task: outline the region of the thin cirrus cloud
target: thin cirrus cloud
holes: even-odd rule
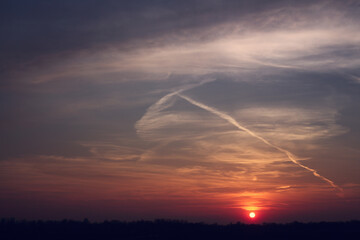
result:
[[[237,116],[252,129],[263,134],[262,135],[269,139],[276,139],[276,141],[281,142],[291,140],[313,140],[319,138],[327,138],[346,133],[349,130],[335,122],[339,118],[339,113],[334,109],[328,109],[324,108],[320,109],[302,108],[282,108],[270,107],[266,108],[262,107],[253,107],[255,108],[240,109],[234,114]]]
[[[169,132],[167,128],[166,123],[176,122],[179,116],[175,114],[165,115],[164,117],[159,114],[162,110],[169,108],[174,97],[179,97],[194,105],[215,115],[223,119],[240,130],[245,132],[255,138],[259,140],[270,147],[286,155],[288,159],[297,165],[313,173],[317,177],[323,180],[329,184],[336,189],[343,191],[340,187],[336,185],[333,181],[321,175],[315,170],[304,165],[299,162],[296,156],[295,156],[289,151],[268,141],[268,140],[238,123],[234,118],[227,114],[217,110],[212,107],[206,105],[196,101],[186,96],[181,93],[187,89],[182,89],[178,91],[167,95],[162,98],[149,108],[147,112],[143,117],[137,124],[137,128],[139,133],[148,132],[150,126],[150,131],[154,124],[156,124],[155,129],[161,127],[165,128],[167,133]],[[162,138],[168,140],[172,138],[170,138]],[[177,134],[176,136],[178,139],[179,137]],[[308,130],[314,130],[314,128]],[[149,138],[154,138],[154,136]]]
[[[61,64],[36,72],[31,79],[32,83],[40,83],[75,76],[102,75],[110,73],[116,73],[117,77],[111,81],[145,80],[150,81],[167,80],[171,74],[199,76],[214,73],[232,73],[239,74],[258,70],[264,68],[287,69],[322,71],[329,69],[339,69],[343,70],[355,68],[359,65],[358,57],[350,58],[341,55],[342,45],[346,51],[350,46],[357,53],[360,40],[356,26],[345,29],[336,27],[332,29],[324,28],[285,30],[270,30],[262,32],[256,31],[225,34],[217,38],[204,41],[200,43],[194,42],[186,42],[179,45],[175,45],[168,43],[161,47],[155,47],[139,46],[139,48],[129,52],[123,52],[113,49],[77,56]],[[97,83],[107,83],[103,80]]]
[[[58,79],[67,79],[75,76],[89,79],[96,79],[96,83],[102,83],[122,81],[147,81],[168,80],[171,74],[199,76],[216,72],[242,74],[249,71],[256,71],[263,68],[288,69],[319,71],[333,70],[337,69],[344,72],[356,68],[359,64],[358,56],[360,39],[358,25],[350,16],[346,16],[341,8],[330,7],[323,3],[307,6],[303,6],[299,8],[275,8],[248,14],[237,18],[233,17],[224,21],[214,22],[208,26],[204,24],[191,28],[185,28],[178,32],[168,31],[148,36],[142,40],[138,39],[126,42],[113,40],[104,44],[102,48],[73,49],[69,54],[55,54],[44,58],[49,60],[45,68],[31,68],[13,72],[13,78],[21,79],[26,82],[41,83]],[[110,79],[103,76],[111,73],[116,75]]]
[[[359,194],[358,174],[359,102],[359,55],[360,35],[356,1],[296,1],[190,1],[165,1],[148,2],[104,1],[98,9],[98,0],[90,0],[86,9],[78,2],[64,4],[59,1],[53,1],[56,6],[61,5],[68,13],[67,17],[60,11],[43,6],[39,3],[11,6],[21,11],[3,31],[6,40],[0,61],[3,79],[0,88],[2,94],[1,109],[1,134],[5,149],[1,152],[0,189],[7,205],[17,199],[23,203],[32,198],[40,201],[62,201],[80,205],[88,201],[99,202],[88,207],[104,206],[107,216],[121,215],[142,217],[171,216],[184,212],[189,214],[217,215],[216,211],[233,216],[237,210],[289,211],[294,206],[298,209],[307,209],[306,214],[323,203],[332,201],[341,211],[346,201],[357,202]],[[338,198],[324,178],[344,189],[344,198]],[[253,133],[236,130],[235,123]],[[4,17],[15,16],[15,12],[9,10]],[[294,164],[288,156],[297,156]],[[316,179],[313,169],[320,175]],[[88,14],[77,14],[80,10]]]

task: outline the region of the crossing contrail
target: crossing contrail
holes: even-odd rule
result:
[[[177,91],[179,92],[174,92],[173,95],[175,95],[175,94],[184,99],[190,103],[211,113],[227,121],[231,124],[239,129],[244,131],[255,138],[256,138],[264,143],[269,146],[285,154],[289,160],[293,162],[295,164],[311,172],[315,176],[326,182],[332,186],[334,188],[340,191],[342,193],[343,189],[334,183],[334,182],[327,178],[321,175],[315,170],[302,164],[297,161],[295,156],[290,152],[287,150],[273,144],[267,140],[253,132],[247,128],[239,124],[234,118],[229,115],[214,108],[201,103],[181,94],[181,92]]]
[[[173,103],[172,101],[176,95],[181,93],[184,91],[192,89],[208,83],[211,82],[215,81],[215,79],[210,78],[204,80],[197,83],[193,83],[183,86],[179,89],[175,91],[169,93],[161,98],[156,102],[149,107],[146,112],[142,117],[141,119],[136,122],[135,127],[137,129],[137,133],[140,134],[146,129],[150,126],[154,125],[158,116],[160,112],[170,107]]]

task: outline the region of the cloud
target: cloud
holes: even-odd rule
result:
[[[267,140],[245,127],[244,127],[237,122],[234,118],[213,108],[193,100],[190,98],[186,97],[182,95],[178,95],[183,98],[189,102],[197,106],[218,116],[229,122],[231,124],[238,128],[240,130],[244,131],[254,137],[258,139],[267,145],[274,148],[279,151],[285,154],[286,154],[290,161],[291,161],[295,164],[311,172],[317,177],[327,182],[333,187],[338,190],[343,191],[340,187],[336,185],[333,181],[319,174],[316,170],[299,163],[297,157],[287,150],[271,143]]]
[[[358,59],[360,38],[356,15],[352,11],[352,2],[348,1],[340,6],[334,1],[324,1],[312,4],[308,3],[285,5],[281,1],[270,4],[246,2],[246,8],[234,2],[220,4],[216,2],[206,3],[199,1],[199,12],[205,11],[206,23],[196,21],[183,24],[182,15],[197,19],[202,16],[187,12],[186,3],[176,3],[154,6],[144,3],[141,8],[135,8],[133,3],[123,4],[121,12],[126,15],[116,14],[112,8],[100,12],[99,22],[88,22],[96,30],[88,30],[91,37],[97,30],[105,39],[85,38],[93,45],[82,39],[78,47],[70,45],[67,53],[41,55],[42,60],[32,59],[31,63],[22,65],[27,67],[11,68],[11,73],[7,70],[7,78],[39,84],[50,81],[79,77],[94,81],[99,84],[128,81],[168,81],[170,74],[200,76],[213,73],[242,74],[267,69],[283,70],[292,69],[303,71],[330,71],[358,68],[360,63]],[[213,16],[231,13],[229,18],[224,19],[211,17]],[[133,23],[128,23],[126,17],[132,14],[136,17]],[[158,26],[159,30],[147,30],[148,26],[154,20],[156,24],[149,29]],[[115,8],[120,6],[116,3],[111,1],[105,4],[113,4]],[[165,19],[174,19],[167,26]],[[111,79],[103,76],[107,74],[112,74]],[[57,49],[62,52],[69,47]],[[74,4],[75,9],[79,8],[80,4]],[[118,20],[120,24],[114,24],[113,20]],[[91,3],[89,11],[94,11]],[[62,26],[57,21],[54,26]],[[129,13],[123,13],[128,7]],[[245,12],[239,17],[239,12]]]
[[[297,140],[315,140],[319,138],[328,138],[346,133],[349,130],[336,123],[339,116],[339,114],[336,109],[320,107],[316,108],[312,107],[302,108],[294,106],[292,107],[254,107],[237,110],[234,116],[242,121],[245,125],[269,139],[273,139],[278,142],[283,142]]]
[[[349,77],[354,80],[356,83],[360,83],[360,77],[352,75]]]
[[[163,97],[154,104],[150,106],[146,113],[136,124],[138,134],[143,134],[150,131],[165,127],[165,130],[169,125],[167,124],[172,124],[176,123],[177,118],[178,114],[166,114],[164,115],[162,111],[170,107],[174,104],[174,97],[178,96],[191,104],[209,112],[223,119],[240,130],[259,140],[269,147],[274,149],[286,155],[289,160],[295,164],[313,173],[313,175],[323,180],[328,183],[337,190],[344,191],[331,180],[319,174],[316,170],[306,166],[299,162],[298,158],[294,154],[287,150],[281,147],[270,142],[266,139],[254,132],[248,128],[240,124],[234,118],[229,115],[214,108],[194,100],[186,96],[182,95],[182,93],[185,89],[184,89],[168,94]],[[167,137],[162,139],[166,141],[170,141],[173,139],[166,133]],[[182,138],[177,134],[175,140],[179,141]],[[147,139],[153,139],[157,137],[153,135]],[[168,159],[168,154],[166,154],[166,155]]]
[[[108,1],[90,0],[86,2],[54,0],[51,4],[35,1],[1,1],[0,43],[0,93],[0,132],[3,148],[0,164],[1,191],[4,196],[37,196],[53,198],[102,200],[101,207],[108,200],[123,209],[127,200],[135,210],[141,201],[151,209],[164,202],[177,201],[173,209],[202,206],[235,209],[272,209],[291,208],[285,204],[305,204],[313,197],[320,202],[334,197],[328,186],[313,174],[330,183],[316,173],[313,169],[338,183],[355,199],[359,192],[357,187],[358,147],[359,71],[360,60],[359,10],[357,1],[195,1]]]
[[[199,42],[190,42],[179,45],[168,44],[161,47],[150,47],[145,46],[130,52],[124,52],[113,49],[103,51],[95,54],[96,58],[88,54],[76,56],[60,65],[37,72],[32,78],[32,83],[39,83],[67,78],[69,76],[77,76],[100,75],[106,73],[114,73],[118,76],[113,81],[118,82],[132,80],[150,81],[169,80],[169,74],[200,76],[213,73],[241,74],[266,68],[280,69],[289,69],[313,71],[319,71],[356,68],[360,63],[357,58],[350,58],[341,56],[332,50],[341,46],[357,46],[360,42],[360,36],[356,28],[347,29],[336,27],[332,28],[297,29],[293,30],[278,30],[262,32],[255,32],[225,34],[218,38]],[[97,81],[102,84],[108,81]]]

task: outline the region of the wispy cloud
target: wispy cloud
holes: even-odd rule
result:
[[[254,138],[259,140],[271,148],[285,155],[290,161],[312,173],[315,176],[330,184],[334,189],[343,190],[331,180],[321,175],[315,170],[301,163],[299,158],[289,151],[272,143],[268,140],[248,128],[241,125],[231,116],[214,108],[196,101],[182,94],[185,89],[168,94],[147,109],[146,113],[136,124],[137,133],[146,139],[152,141],[160,141],[160,144],[153,149],[145,152],[144,156],[149,159],[159,159],[161,155],[166,159],[171,158],[176,161],[170,147],[172,142],[187,141],[192,142],[191,150],[186,150],[186,144],[183,142],[180,146],[185,150],[178,156],[181,156],[178,161],[184,161],[186,157],[185,151],[193,151],[192,159],[194,156],[194,152],[198,151],[205,146],[207,136],[214,134],[214,125],[212,125],[212,132],[194,133],[186,137],[183,133],[184,127],[174,132],[168,131],[173,127],[178,127],[182,124],[188,125],[196,123],[196,115],[185,112],[169,111],[169,108],[173,107],[178,97],[225,120],[232,125]],[[264,122],[266,126],[261,130],[266,136],[266,128],[270,133],[274,131],[276,136],[272,135],[272,139],[278,139],[280,135],[276,134],[279,130],[273,129],[269,131],[271,124],[271,120],[277,122],[282,126],[287,124],[288,128],[280,130],[283,131],[282,141],[291,140],[291,133],[290,129],[297,129],[294,136],[298,135],[297,139],[312,139],[318,137],[329,137],[334,135],[343,133],[345,131],[334,123],[334,118],[336,114],[331,109],[318,111],[307,109],[300,110],[296,108],[289,112],[285,109],[253,109],[244,109],[239,112],[239,116],[244,116],[244,119],[251,123],[260,121],[250,121],[248,119],[257,118]],[[220,140],[221,152],[212,153],[212,158],[222,162],[227,162],[240,163],[238,146],[231,147],[231,145]],[[267,161],[265,155],[272,151],[268,151],[262,156],[259,155],[259,149],[251,153],[254,146],[247,146],[248,153],[243,153],[242,158],[247,159],[245,162],[253,158],[252,164],[263,164],[267,165],[277,159],[284,161],[284,159],[271,153],[270,155],[272,159]],[[237,132],[225,131],[219,128],[219,134],[232,134],[236,135],[241,133]],[[320,129],[313,124],[319,121],[324,121],[325,125],[321,124]],[[305,124],[306,131],[301,131],[300,124]],[[334,129],[339,128],[338,132],[334,131],[328,130],[330,125]],[[313,128],[306,129],[306,126],[313,126]],[[191,139],[197,139],[195,144]],[[167,147],[170,151],[163,151]],[[211,125],[211,120],[206,123]],[[286,139],[287,133],[290,136]],[[329,121],[329,126],[325,124]],[[197,124],[207,126],[202,123]],[[161,133],[162,128],[165,132]],[[155,132],[159,131],[160,135]]]
[[[19,0],[21,4],[3,4],[0,14],[5,21],[0,22],[1,47],[0,64],[0,132],[2,148],[0,154],[0,196],[28,199],[33,198],[64,200],[60,205],[70,201],[100,201],[99,206],[109,206],[109,212],[116,208],[124,212],[158,211],[165,208],[169,211],[207,211],[213,209],[226,209],[233,214],[239,209],[252,210],[291,209],[291,203],[300,209],[312,201],[319,205],[328,200],[358,202],[359,132],[358,124],[360,103],[359,85],[360,49],[359,5],[356,0],[286,1],[236,1],[132,1],[89,1],[85,10],[83,3],[55,0],[48,4],[38,1]],[[344,199],[338,200],[328,184],[338,189],[343,186],[346,195]]]
[[[99,84],[111,82],[136,81],[151,81],[168,80],[170,74],[200,76],[212,73],[242,73],[266,68],[283,69],[290,69],[318,71],[353,69],[358,67],[360,63],[358,59],[360,38],[358,23],[350,16],[343,15],[346,4],[340,7],[335,4],[327,4],[323,3],[305,5],[298,8],[291,6],[265,9],[259,12],[246,14],[242,17],[233,17],[225,21],[216,21],[211,24],[202,24],[193,29],[187,27],[180,32],[166,31],[161,34],[151,34],[142,41],[138,39],[132,42],[115,41],[99,47],[71,51],[70,57],[65,54],[55,54],[45,67],[14,71],[13,77],[23,81],[38,84],[56,80],[64,80],[75,77],[80,77],[95,81]],[[103,77],[108,74],[112,74],[115,78]]]
[[[213,108],[198,102],[190,98],[183,95],[177,94],[181,97],[191,103],[197,106],[218,116],[222,118],[239,129],[246,132],[252,136],[258,139],[267,145],[274,148],[279,151],[285,154],[286,154],[290,161],[291,161],[297,165],[311,172],[317,177],[327,182],[333,187],[338,190],[343,191],[340,187],[336,185],[333,181],[321,175],[315,170],[302,164],[298,161],[296,156],[287,150],[271,143],[267,140],[245,127],[239,124],[235,119],[228,115],[224,113]]]
[[[233,115],[242,120],[242,122],[255,131],[260,133],[268,139],[273,139],[278,142],[293,140],[313,140],[321,138],[328,138],[346,133],[349,130],[335,122],[340,115],[336,108],[316,107],[306,107],[308,108],[292,106],[294,107],[254,107],[237,110]]]

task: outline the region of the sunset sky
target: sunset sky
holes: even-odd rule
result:
[[[338,221],[360,219],[360,1],[222,0],[128,0],[2,0],[0,4],[0,218],[35,219],[88,219],[99,222],[106,219],[131,220],[165,218],[219,223],[240,222]],[[248,218],[251,211],[256,213],[255,219]]]

